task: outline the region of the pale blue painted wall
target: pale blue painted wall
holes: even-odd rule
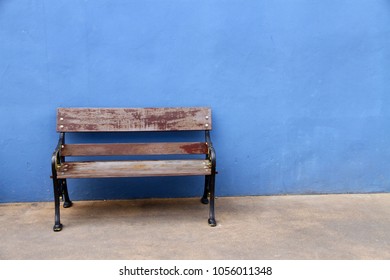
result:
[[[390,0],[272,0],[128,0],[57,0],[0,0],[0,202],[51,200],[50,157],[57,140],[55,129],[55,108],[62,106],[111,107],[212,106],[214,114],[214,130],[212,135],[218,156],[217,195],[244,195],[364,192],[390,192]],[[197,196],[201,194],[203,178],[153,178],[155,179],[75,180],[68,182],[72,199],[84,199]]]

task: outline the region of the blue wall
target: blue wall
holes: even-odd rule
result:
[[[50,157],[58,138],[55,129],[55,109],[61,106],[112,107],[212,106],[214,114],[214,130],[212,136],[218,156],[217,192],[218,196],[308,193],[390,192],[390,0],[272,0],[121,0],[19,0],[0,0],[0,202],[52,200],[52,187],[50,179]],[[201,194],[203,178],[181,178],[74,180],[69,182],[72,199],[196,196]]]

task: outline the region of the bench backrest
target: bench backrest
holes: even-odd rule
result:
[[[196,130],[212,130],[211,108],[206,107],[195,107],[191,108],[57,108],[57,132],[135,132],[158,131],[173,131]]]
[[[181,131],[202,130],[207,131],[212,129],[211,109],[206,107],[198,107],[194,108],[89,108],[57,108],[57,131],[62,133],[69,132],[132,132],[165,131]],[[90,144],[63,144],[61,148],[61,156],[105,156],[138,155],[162,155],[185,154],[208,154],[208,145],[204,142],[176,142],[174,143],[116,143],[102,144],[98,143]]]

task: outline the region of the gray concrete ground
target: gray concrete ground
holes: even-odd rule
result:
[[[86,259],[164,259],[168,260],[177,259],[189,260],[208,259],[266,259],[270,260],[345,259],[390,259],[390,194],[350,194],[344,195],[276,196],[248,197],[219,197],[216,202],[216,215],[218,226],[214,228],[207,225],[208,206],[201,204],[198,198],[178,199],[157,199],[118,201],[75,201],[73,208],[61,209],[63,230],[56,233],[52,231],[53,221],[53,203],[34,203],[0,204],[0,259],[36,259],[40,260],[59,259],[81,260]]]

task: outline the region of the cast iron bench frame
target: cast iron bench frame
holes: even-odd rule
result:
[[[204,192],[201,201],[204,205],[210,203],[209,217],[208,222],[210,226],[217,226],[214,213],[216,162],[216,154],[210,138],[210,132],[212,128],[211,109],[207,107],[183,107],[179,108],[57,108],[57,132],[59,132],[59,140],[52,157],[52,174],[54,194],[55,218],[54,231],[61,231],[63,226],[60,221],[60,201],[62,197],[64,209],[73,205],[69,197],[67,185],[67,178],[98,178],[131,177],[172,176],[187,176],[200,175],[205,176]],[[205,142],[179,142],[117,143],[65,144],[65,133],[112,132],[172,132],[175,131],[205,131]],[[201,155],[205,155],[205,159],[182,159],[124,160],[66,161],[67,157],[121,156],[176,155]]]

